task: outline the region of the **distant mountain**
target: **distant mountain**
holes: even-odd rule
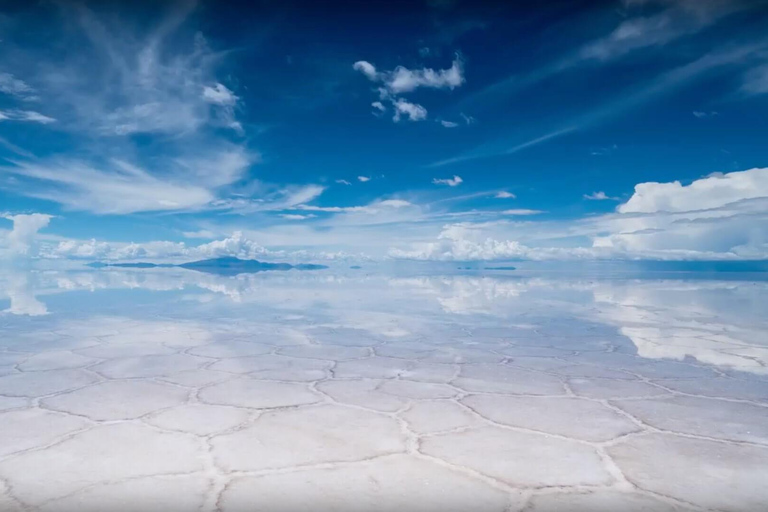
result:
[[[128,263],[111,263],[95,262],[87,265],[94,268],[114,267],[123,268],[145,268],[176,267],[217,274],[232,275],[243,273],[252,273],[264,271],[307,270],[316,270],[329,268],[327,266],[314,264],[300,264],[294,265],[286,263],[272,263],[253,260],[244,260],[233,257],[221,257],[179,264],[158,264],[146,262]]]

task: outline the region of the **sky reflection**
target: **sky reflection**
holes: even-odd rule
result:
[[[435,275],[391,275],[356,271],[308,273],[290,272],[223,276],[178,269],[103,269],[76,271],[32,271],[0,275],[0,310],[7,329],[13,325],[10,315],[33,317],[52,315],[41,322],[55,322],[65,316],[86,317],[90,315],[119,314],[131,317],[151,311],[174,318],[224,318],[230,321],[265,318],[313,324],[342,325],[381,334],[423,335],[429,324],[453,325],[457,329],[475,327],[477,322],[499,328],[514,326],[537,332],[577,327],[595,336],[630,339],[638,355],[646,358],[684,360],[688,357],[705,364],[767,375],[768,347],[765,337],[768,327],[763,308],[768,299],[768,282],[692,279],[586,279],[549,275],[520,277],[510,273]]]

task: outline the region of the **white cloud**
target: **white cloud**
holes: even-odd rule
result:
[[[344,207],[330,206],[297,205],[293,209],[299,210],[335,213],[358,213],[377,214],[384,210],[390,210],[413,206],[413,204],[407,201],[398,199],[390,199],[377,201],[365,206],[348,206]]]
[[[750,7],[750,2],[737,0],[698,1],[694,0],[664,0],[662,1],[639,1],[625,2],[629,8],[639,5],[638,15],[631,15],[626,19],[607,36],[585,46],[579,51],[581,58],[604,60],[612,59],[638,49],[656,46],[660,46],[686,35],[694,34],[733,13]],[[663,8],[646,15],[647,10],[642,8],[649,3],[662,5]]]
[[[454,174],[453,178],[449,178],[443,179],[433,178],[432,183],[435,184],[443,184],[448,186],[453,187],[457,186],[463,182],[462,178]]]
[[[463,113],[460,113],[459,115],[464,124],[469,125],[475,123],[475,119],[474,118]],[[441,120],[439,121],[445,128],[454,128],[460,126],[459,122],[450,121],[446,120]]]
[[[482,158],[495,155],[508,155],[516,153],[527,148],[535,146],[550,140],[575,131],[577,127],[566,127],[568,128],[559,129],[539,137],[526,141],[507,149],[492,152],[476,151],[468,152],[456,157],[450,158],[432,163],[427,167],[440,167],[460,162]]]
[[[366,176],[358,176],[357,179],[361,182],[367,182],[371,180],[371,178]]]
[[[429,68],[411,70],[401,66],[397,67],[385,80],[385,85],[392,93],[397,94],[406,92],[410,92],[420,87],[442,89],[444,88],[453,89],[462,85],[465,80],[463,73],[463,66],[461,60],[457,57],[452,63],[450,68],[436,71]]]
[[[12,110],[0,111],[0,121],[4,120],[17,121],[35,122],[46,125],[57,121],[56,119],[44,115],[38,112],[26,110],[20,110],[14,109]]]
[[[156,178],[143,170],[121,161],[112,161],[102,168],[96,168],[81,162],[57,161],[48,165],[33,163],[20,163],[12,167],[4,167],[1,171],[28,179],[40,186],[31,185],[22,191],[25,195],[57,202],[71,209],[92,211],[96,213],[119,214],[141,211],[179,210],[202,207],[215,197],[204,187],[169,181]]]
[[[532,209],[510,209],[500,212],[504,215],[519,216],[525,216],[536,215],[546,213],[545,211]]]
[[[240,232],[236,232],[230,237],[191,247],[181,242],[160,241],[141,243],[124,243],[69,240],[63,241],[56,245],[41,250],[41,257],[55,259],[59,258],[115,261],[144,259],[152,261],[165,259],[192,260],[229,256],[238,257],[242,259],[254,259],[281,253],[269,251],[254,241],[247,238]]]
[[[334,183],[346,185],[350,185],[352,184],[348,181],[344,179],[338,179],[334,181],[336,182]]]
[[[667,183],[648,182],[636,185],[634,194],[626,203],[618,207],[619,213],[683,212],[718,208],[741,200],[768,197],[768,168],[755,168],[749,170],[724,174],[716,174],[697,180],[685,186],[678,181]]]
[[[175,159],[171,161],[163,161],[163,177],[122,160],[113,159],[95,164],[81,161],[58,158],[31,162],[19,161],[12,165],[0,166],[0,173],[13,175],[23,182],[18,192],[24,195],[57,202],[70,209],[91,211],[96,213],[119,214],[146,211],[179,210],[199,209],[216,200],[215,189],[240,179],[253,158],[238,146],[224,146],[219,152],[207,154],[198,158]]]
[[[290,209],[303,203],[311,201],[318,197],[325,191],[325,187],[318,185],[303,185],[301,186],[288,186],[269,191],[265,189],[259,198],[238,197],[218,200],[211,203],[210,207],[214,209],[227,210],[240,214]]]
[[[4,235],[4,242],[11,254],[27,254],[39,230],[47,227],[52,217],[51,215],[36,213],[30,214],[19,214],[15,215],[7,214],[1,216],[13,222],[13,228]]]
[[[315,218],[316,216],[312,214],[307,215],[295,214],[280,214],[280,218],[281,217],[288,220],[305,220],[311,218]]]
[[[399,122],[403,116],[407,116],[409,121],[420,121],[427,118],[427,110],[423,106],[403,99],[399,95],[412,92],[419,88],[446,89],[451,90],[465,83],[462,60],[457,56],[449,69],[435,70],[430,68],[410,69],[400,66],[391,71],[378,71],[374,65],[366,61],[358,61],[353,64],[353,69],[359,71],[371,81],[381,84],[378,91],[380,101],[373,102],[372,106],[378,111],[373,114],[378,115],[386,110],[383,101],[389,102],[394,110],[393,122]]]
[[[265,259],[290,258],[310,259],[321,250],[329,253],[362,252],[375,256],[429,260],[580,259],[665,259],[669,260],[704,259],[768,259],[768,170],[754,169],[722,175],[713,175],[688,185],[647,183],[638,185],[636,193],[614,213],[584,217],[580,219],[535,219],[536,210],[520,209],[478,212],[438,211],[438,202],[425,209],[405,199],[386,199],[359,206],[318,206],[302,203],[278,212],[288,217],[281,223],[250,228],[232,241],[217,240],[215,244],[192,247],[174,242],[156,242],[137,244],[89,241],[68,241],[38,250],[40,256],[103,259],[199,259],[212,253],[232,255],[262,255]],[[445,224],[446,219],[470,213],[479,221]],[[235,227],[227,229],[206,225],[208,239],[217,233],[237,231]],[[272,247],[295,247],[300,249],[289,253]],[[30,245],[40,246],[45,237]],[[309,192],[295,195],[312,196]]]
[[[427,110],[423,107],[421,105],[409,102],[401,98],[400,98],[393,102],[393,106],[395,110],[395,113],[393,117],[393,121],[398,122],[400,121],[402,115],[406,115],[410,121],[420,121],[426,119],[427,115]]]
[[[496,198],[503,199],[515,199],[516,195],[507,191],[500,191],[496,193],[494,197]]]
[[[531,259],[626,259],[699,260],[723,260],[768,259],[768,169],[752,169],[747,171],[712,175],[684,186],[679,183],[640,183],[635,188],[635,194],[614,213],[573,220],[548,220],[540,221],[498,220],[447,225],[436,242],[416,241],[405,247],[393,247],[390,255],[400,258],[449,260],[522,258]],[[501,213],[534,213],[528,210],[509,210]]]
[[[236,104],[239,98],[234,93],[221,83],[216,83],[214,87],[206,86],[203,87],[203,99],[208,102],[211,103],[224,106],[232,106]]]
[[[49,37],[57,41],[64,47],[76,47],[78,52],[70,52],[65,56],[24,48],[30,62],[26,74],[35,84],[35,89],[9,73],[0,73],[0,90],[21,100],[35,99],[46,106],[46,117],[56,118],[64,129],[74,132],[87,132],[91,135],[119,137],[135,134],[169,134],[178,137],[194,133],[203,126],[225,127],[239,132],[243,128],[234,115],[234,107],[239,99],[216,78],[216,69],[223,60],[223,54],[211,50],[202,34],[188,29],[187,17],[196,6],[194,1],[170,4],[165,16],[155,16],[151,25],[137,22],[130,8],[90,9],[86,6],[64,3],[54,14],[61,14],[61,19],[51,20]],[[24,63],[16,61],[16,67],[23,67]],[[29,119],[45,123],[44,118]]]
[[[413,206],[411,202],[403,200],[397,199],[392,199],[388,200],[383,200],[376,203],[377,205],[395,208],[400,208],[404,207]]]
[[[294,188],[283,189],[281,193],[285,198],[277,204],[273,205],[272,209],[287,208],[299,204],[305,203],[313,200],[320,196],[325,191],[325,187],[318,185],[307,185]]]
[[[366,61],[358,61],[353,64],[353,69],[357,70],[361,72],[372,81],[378,79],[378,74],[375,66],[370,63]]]
[[[582,198],[589,200],[618,200],[619,198],[608,196],[605,192],[601,191],[597,191],[590,194],[584,194]]]
[[[364,74],[369,80],[382,83],[388,93],[396,95],[413,91],[420,87],[440,89],[453,89],[460,86],[464,83],[463,65],[460,58],[456,57],[449,69],[435,70],[430,68],[410,69],[400,65],[391,71],[378,72],[374,65],[366,61],[357,61],[352,67]]]
[[[714,174],[683,186],[680,182],[662,183],[649,182],[636,185],[634,194],[628,201],[617,208],[618,213],[598,218],[592,246],[610,250],[614,253],[666,259],[768,259],[768,169],[751,169],[727,174]]]
[[[60,23],[51,21],[51,37],[64,44],[75,43],[79,51],[52,59],[48,53],[31,50],[27,75],[35,88],[8,73],[0,73],[0,92],[14,96],[9,100],[28,100],[33,94],[44,108],[29,109],[27,105],[8,106],[0,113],[4,119],[49,124],[56,120],[56,128],[67,136],[67,151],[40,158],[2,138],[0,143],[17,154],[19,159],[0,163],[0,187],[20,195],[54,201],[68,209],[114,214],[148,211],[240,208],[244,211],[296,204],[310,200],[312,196],[297,196],[301,193],[319,194],[317,187],[274,186],[258,182],[245,171],[259,159],[257,152],[246,148],[247,141],[234,145],[227,130],[243,133],[243,126],[235,116],[241,101],[217,76],[217,70],[228,54],[212,50],[201,33],[195,33],[187,18],[196,2],[180,2],[168,7],[169,15],[156,17],[150,25],[135,22],[129,8],[120,13],[121,7],[94,10],[62,4]],[[125,136],[143,134],[141,139]]]
[[[405,250],[394,248],[390,249],[389,256],[396,259],[447,261],[485,261],[519,259],[555,259],[573,256],[574,252],[555,248],[537,249],[528,247],[515,240],[499,240],[484,236],[482,229],[478,229],[469,224],[455,224],[446,226],[439,235],[436,242],[415,244],[412,250]]]
[[[244,132],[242,125],[235,117],[235,107],[239,101],[239,97],[221,83],[216,83],[214,87],[204,86],[202,96],[207,103],[215,106],[213,122],[231,129],[242,136]]]
[[[66,240],[54,245],[49,245],[41,247],[38,257],[49,259],[72,259],[106,261],[163,261],[182,262],[221,257],[236,257],[241,259],[280,260],[290,260],[309,261],[317,259],[327,260],[344,259],[352,256],[339,252],[311,251],[303,250],[289,251],[268,249],[240,231],[236,231],[226,238],[195,246],[189,246],[182,242],[156,241],[141,243],[122,243],[91,240],[86,241],[74,240]]]
[[[707,112],[701,111],[693,111],[692,113],[696,118],[701,119],[702,119],[719,115],[718,114],[718,112],[714,111]]]
[[[7,72],[0,72],[0,92],[28,101],[37,99],[34,89],[22,80]]]

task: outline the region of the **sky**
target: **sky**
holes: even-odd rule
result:
[[[627,0],[531,2],[448,0],[348,2],[263,1],[259,2],[92,2],[6,1],[0,7],[0,261],[181,261],[227,256],[265,260],[315,261],[700,260],[751,260],[768,258],[768,0]]]

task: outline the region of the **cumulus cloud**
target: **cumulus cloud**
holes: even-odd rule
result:
[[[439,89],[453,89],[462,85],[465,81],[462,60],[457,55],[449,69],[435,70],[430,68],[410,69],[400,65],[391,71],[378,72],[374,65],[366,61],[358,61],[353,64],[353,68],[366,76],[369,80],[381,83],[388,93],[396,95],[413,91],[420,87]]]
[[[395,110],[395,113],[392,121],[399,122],[404,114],[407,117],[409,121],[420,121],[426,119],[427,115],[427,110],[422,106],[418,104],[412,103],[400,98],[393,102],[393,106]]]
[[[459,126],[459,124],[455,122],[445,120],[441,120],[439,121],[441,125],[447,128],[455,128]]]
[[[358,61],[353,64],[353,69],[361,72],[372,81],[378,79],[378,74],[375,66],[370,63],[366,61]]]
[[[531,259],[535,260],[567,258],[575,256],[578,251],[570,251],[557,248],[532,248],[513,240],[498,240],[484,235],[483,231],[480,227],[465,223],[445,226],[435,242],[416,244],[409,250],[394,248],[390,249],[389,256],[396,259],[447,261],[486,261],[520,259]],[[583,250],[584,256],[592,252],[588,250]]]
[[[760,259],[768,257],[768,169],[755,169],[724,174],[713,174],[683,186],[680,182],[662,183],[650,182],[636,185],[634,194],[628,201],[617,208],[617,213],[600,218],[596,227],[604,233],[593,237],[593,246],[623,253],[655,258],[694,259]]]
[[[768,169],[752,169],[726,174],[713,174],[684,186],[679,182],[637,184],[632,198],[617,207],[617,212],[575,220],[519,221],[506,220],[446,225],[436,242],[410,244],[410,248],[394,247],[389,254],[397,258],[436,260],[480,260],[513,258],[536,259],[582,259],[742,260],[768,258]],[[500,214],[535,213],[528,210],[506,210]]]
[[[496,193],[494,197],[496,198],[503,199],[515,199],[516,195],[507,191],[500,191]]]
[[[379,71],[374,65],[367,61],[358,61],[353,64],[353,69],[360,72],[370,80],[380,85],[378,89],[379,100],[371,104],[376,110],[373,115],[379,115],[386,110],[384,101],[390,103],[394,110],[393,121],[398,122],[405,116],[411,121],[419,121],[427,118],[427,110],[423,106],[406,100],[398,96],[412,92],[419,88],[446,89],[451,90],[462,85],[465,81],[462,62],[457,54],[450,68],[446,69],[436,70],[430,68],[410,69],[401,65],[390,71]],[[450,127],[450,122],[446,120],[444,126]]]
[[[677,212],[703,210],[721,207],[741,200],[768,197],[768,168],[755,168],[749,170],[724,174],[716,174],[694,181],[688,185],[683,185],[678,181],[667,183],[648,182],[636,185],[634,193],[628,201],[617,208],[620,213],[650,213],[663,211]]]
[[[27,254],[33,241],[39,230],[47,227],[52,217],[51,215],[36,213],[30,214],[19,214],[15,215],[7,214],[1,216],[13,222],[13,228],[4,235],[4,242],[11,254]]]
[[[462,178],[454,174],[453,178],[449,178],[443,179],[433,178],[432,183],[435,184],[440,184],[447,185],[451,187],[457,186],[463,182]]]
[[[397,94],[406,92],[410,92],[420,87],[440,89],[446,88],[453,89],[462,85],[465,80],[463,72],[463,66],[461,60],[457,57],[452,63],[450,68],[436,71],[432,69],[428,68],[413,70],[400,66],[393,71],[384,79],[385,85],[392,93]]]
[[[223,257],[236,257],[241,259],[288,260],[307,260],[320,259],[329,260],[349,258],[351,256],[340,252],[311,251],[303,250],[289,251],[268,249],[240,231],[235,231],[229,237],[194,246],[189,246],[183,242],[155,241],[140,243],[123,243],[92,240],[66,240],[53,245],[41,246],[38,256],[41,258],[110,261],[166,261],[181,262]]]
[[[112,261],[146,259],[152,261],[166,259],[191,260],[230,256],[246,259],[256,259],[260,257],[273,256],[282,253],[269,251],[254,241],[243,236],[242,232],[235,232],[230,237],[191,247],[182,242],[158,241],[142,243],[121,243],[91,240],[86,241],[72,240],[63,241],[53,246],[42,249],[40,256],[44,258],[67,259],[106,260]]]
[[[358,176],[357,179],[361,182],[367,182],[371,180],[371,178],[366,176]]]

